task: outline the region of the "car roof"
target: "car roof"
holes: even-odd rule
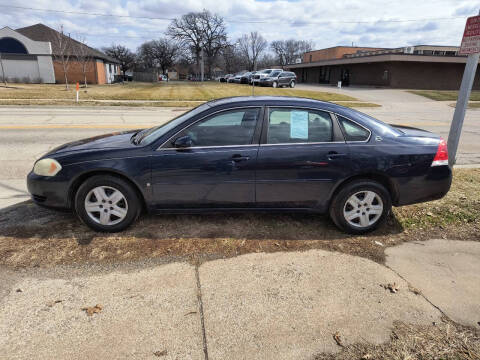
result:
[[[308,98],[284,96],[240,96],[236,97],[229,97],[213,100],[207,103],[210,107],[214,107],[224,105],[279,105],[302,106],[309,106],[320,107],[325,109],[330,108],[343,108],[342,106],[332,103]]]

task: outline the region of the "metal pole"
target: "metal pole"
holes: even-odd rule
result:
[[[7,86],[6,76],[5,75],[3,63],[2,55],[0,52],[0,62],[2,73],[2,79],[4,83],[5,86]]]
[[[460,88],[452,122],[451,125],[447,144],[448,150],[449,166],[452,167],[456,162],[456,156],[464,119],[470,96],[480,55],[479,53],[478,53],[468,55],[468,56]]]
[[[202,47],[201,52],[201,65],[200,63],[201,69],[201,80],[203,83],[204,79],[204,52]]]

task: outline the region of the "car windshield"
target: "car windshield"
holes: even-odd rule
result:
[[[174,128],[179,125],[187,119],[200,113],[209,108],[209,105],[203,104],[199,106],[159,126],[143,130],[139,134],[142,136],[137,140],[137,144],[146,145],[150,144]]]
[[[272,71],[270,75],[271,77],[275,77],[279,75],[281,72],[282,71]]]

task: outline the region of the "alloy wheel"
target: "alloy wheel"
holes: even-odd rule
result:
[[[116,188],[108,186],[98,186],[88,192],[84,202],[85,211],[92,220],[99,224],[109,226],[115,225],[124,220],[128,212],[128,204],[125,195]]]
[[[372,191],[359,191],[350,196],[345,203],[343,211],[343,215],[345,219],[351,226],[359,228],[366,228],[376,223],[382,215],[384,207],[380,195]]]

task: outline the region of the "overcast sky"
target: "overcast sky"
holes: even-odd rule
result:
[[[115,43],[123,44],[134,50],[144,41],[162,36],[171,19],[191,11],[200,11],[204,8],[225,18],[230,39],[237,39],[243,32],[258,31],[269,41],[292,38],[297,39],[312,40],[317,48],[345,45],[383,47],[396,47],[420,44],[459,45],[461,40],[466,17],[477,14],[480,7],[480,1],[464,0],[285,0],[111,0],[70,0],[0,0],[0,25],[15,28],[41,23],[58,29],[62,24],[66,32],[77,38],[84,38],[89,45],[99,48]],[[71,14],[15,8],[13,6],[30,8],[118,15],[131,17],[114,17]],[[135,17],[165,18],[165,20],[155,19],[140,19]],[[422,21],[398,21],[422,19]]]

